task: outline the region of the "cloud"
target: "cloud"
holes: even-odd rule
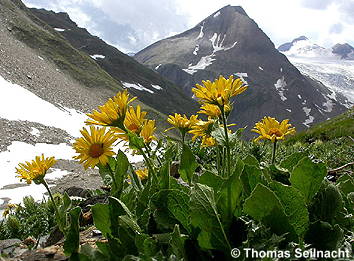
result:
[[[331,5],[336,0],[302,0],[302,5],[307,8],[318,9],[327,9],[327,7]]]
[[[338,34],[342,32],[343,30],[343,25],[341,23],[337,23],[337,24],[332,25],[329,31],[331,33]]]
[[[354,46],[354,15],[354,1],[350,0],[294,0],[290,1],[278,0],[265,1],[261,0],[177,0],[133,0],[129,1],[115,0],[22,0],[27,4],[37,7],[42,7],[56,11],[63,11],[69,13],[70,17],[81,27],[85,27],[89,32],[100,37],[107,42],[115,46],[123,52],[136,52],[156,41],[184,31],[191,28],[217,10],[228,4],[235,5],[241,5],[247,13],[271,39],[276,46],[289,41],[301,35],[305,35],[318,44],[328,47],[338,42],[348,42]]]

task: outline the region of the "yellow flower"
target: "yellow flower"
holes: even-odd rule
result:
[[[115,154],[112,150],[112,144],[118,139],[111,130],[106,132],[106,128],[97,128],[90,125],[90,133],[85,127],[80,131],[83,137],[77,139],[73,145],[73,147],[79,155],[73,157],[81,162],[84,166],[86,170],[89,166],[93,168],[99,163],[106,166],[109,157]]]
[[[232,75],[228,78],[230,79],[226,79],[222,76],[221,76],[213,82],[209,81],[202,81],[203,85],[196,84],[196,88],[192,88],[192,91],[197,98],[199,99],[201,103],[205,103],[212,104],[220,106],[224,106],[230,103],[230,98],[239,94],[245,91],[249,87],[244,85],[241,79],[234,80]]]
[[[196,138],[201,137],[202,139],[202,145],[205,146],[212,146],[216,145],[216,141],[212,136],[211,138],[211,133],[213,129],[215,122],[214,120],[210,119],[207,121],[200,121],[195,124],[189,132],[190,133],[194,135],[192,138],[193,142]]]
[[[140,169],[135,171],[137,175],[140,179],[140,180],[144,180],[144,179],[148,178],[148,169],[146,168],[142,169]]]
[[[294,134],[295,132],[295,127],[291,128],[292,124],[288,124],[289,119],[283,120],[280,124],[275,118],[269,117],[264,117],[261,122],[256,123],[255,127],[251,130],[261,135],[254,140],[258,141],[262,139],[267,139],[272,141],[273,142],[284,139],[286,135]]]
[[[124,125],[125,130],[119,128],[113,128],[112,130],[116,133],[117,137],[126,141],[128,141],[128,137],[126,131],[127,130],[139,135],[147,119],[145,119],[147,112],[143,111],[141,111],[141,107],[138,105],[135,111],[134,107],[130,106],[126,113],[125,119],[124,121]]]
[[[148,144],[152,142],[152,140],[156,140],[156,138],[153,134],[156,129],[155,124],[155,120],[149,120],[145,122],[141,130],[140,135],[144,140],[145,143]]]
[[[198,115],[193,115],[188,119],[189,118],[185,115],[182,116],[181,114],[175,113],[174,116],[170,115],[169,116],[167,120],[173,127],[172,127],[164,131],[167,131],[176,128],[180,130],[183,134],[191,130],[194,125],[198,122]]]
[[[95,110],[91,113],[86,115],[93,120],[87,120],[85,123],[89,125],[116,126],[122,128],[124,119],[127,111],[128,104],[136,99],[136,97],[129,100],[129,93],[125,90],[118,93],[115,97],[111,98],[103,105],[98,107],[100,111]]]
[[[11,210],[19,207],[19,205],[15,204],[13,204],[9,203],[3,213],[3,217],[5,217],[10,214]]]
[[[43,153],[41,156],[36,156],[35,159],[30,162],[20,163],[19,164],[19,168],[16,168],[16,173],[19,174],[18,178],[25,180],[29,185],[33,181],[37,184],[43,183],[43,179],[48,169],[53,166],[56,162],[55,158],[54,157],[44,158],[44,157]]]
[[[220,108],[216,105],[207,103],[202,106],[200,111],[197,112],[201,114],[205,114],[209,117],[214,118],[218,118],[221,116],[221,112]],[[232,108],[230,103],[227,103],[224,108],[226,115],[231,111],[231,107]]]

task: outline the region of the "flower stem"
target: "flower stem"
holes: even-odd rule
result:
[[[276,147],[277,140],[275,140],[273,144],[273,148],[272,159],[272,164],[276,163],[275,162]]]
[[[155,171],[149,159],[145,153],[142,148],[139,148],[139,152],[143,155],[145,162],[149,170],[152,174],[154,177],[155,178],[156,178]],[[151,182],[151,175],[148,176],[148,177]]]
[[[228,134],[226,118],[224,107],[225,106],[221,106],[221,112],[224,129],[225,135],[226,155],[227,176],[227,178],[230,178],[231,174],[231,159],[230,146]],[[228,196],[227,198],[228,210],[229,217],[231,221],[231,219],[233,215],[232,211],[231,192],[231,188],[232,187],[228,186],[227,190],[227,194]]]
[[[60,219],[60,217],[58,209],[53,197],[50,189],[46,181],[43,179],[42,183],[45,187],[48,192],[50,198],[53,204],[55,211],[56,216],[59,221]]]
[[[220,106],[222,119],[223,123],[225,136],[226,154],[226,161],[227,173],[227,177],[230,177],[231,173],[230,160],[231,162],[230,147],[228,134],[226,118],[225,113],[224,106]]]

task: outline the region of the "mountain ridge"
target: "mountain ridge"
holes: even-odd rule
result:
[[[241,77],[251,86],[235,103],[235,112],[231,116],[231,120],[239,122],[241,126],[245,125],[252,126],[254,122],[267,115],[271,115],[281,119],[288,118],[293,118],[294,125],[300,129],[307,127],[314,122],[323,120],[347,110],[339,101],[332,100],[328,96],[331,92],[322,84],[301,74],[299,70],[289,62],[285,55],[279,52],[271,40],[245,12],[236,12],[235,9],[242,10],[238,7],[225,6],[212,14],[192,28],[180,34],[159,41],[138,52],[134,57],[140,62],[159,72],[160,74],[181,86],[188,95],[192,96],[190,88],[204,80],[213,80],[221,74],[225,76],[233,75]],[[330,110],[324,104],[329,103],[329,99],[333,105]]]

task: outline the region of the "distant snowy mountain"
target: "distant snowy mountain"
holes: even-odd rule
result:
[[[281,45],[277,49],[282,52],[287,56],[302,57],[334,59],[338,59],[353,60],[354,58],[354,48],[347,43],[343,44],[337,44],[330,48],[325,48],[313,42],[305,36],[301,36],[296,38],[292,41]]]
[[[326,95],[330,99],[335,100],[338,95],[343,95],[348,99],[347,102],[342,102],[342,104],[349,108],[354,104],[354,60],[351,59],[354,57],[354,48],[347,44],[337,44],[331,48],[325,48],[320,46],[303,36],[302,36],[288,43],[282,44],[277,49],[287,56],[291,63],[295,65],[300,70],[302,74],[306,75],[313,79],[321,82],[330,89],[332,93]]]

